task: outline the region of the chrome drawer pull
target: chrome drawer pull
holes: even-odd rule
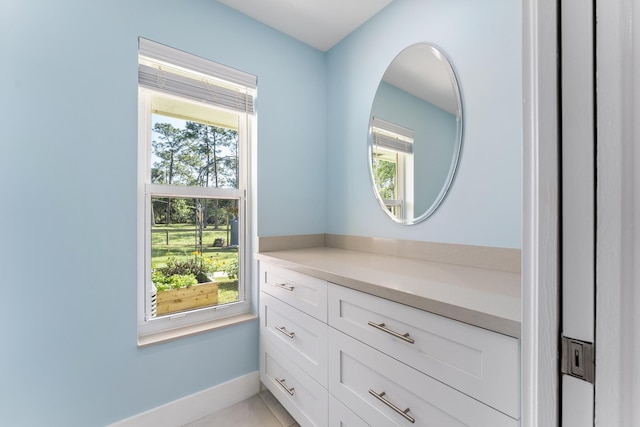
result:
[[[282,327],[275,327],[275,329],[276,329],[285,335],[290,338],[294,338],[295,335],[294,332],[288,332],[284,326]]]
[[[292,396],[294,395],[294,388],[288,388],[285,383],[285,381],[283,378],[282,380],[276,377],[275,376],[275,380]]]
[[[407,420],[412,423],[415,423],[415,419],[408,414],[411,408],[407,408],[404,410],[402,410],[392,403],[387,400],[382,396],[385,396],[385,392],[377,393],[371,389],[369,389],[369,393],[388,406]]]
[[[368,324],[369,325],[373,327],[405,341],[409,343],[414,344],[415,343],[414,339],[410,338],[408,333],[403,334],[399,333],[387,328],[384,323],[377,324],[373,321],[369,321]]]
[[[294,286],[288,286],[284,283],[277,283],[273,285],[281,289],[291,292],[293,292],[294,288]]]

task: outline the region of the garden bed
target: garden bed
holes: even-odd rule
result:
[[[218,282],[207,282],[184,288],[166,290],[157,292],[156,301],[156,315],[160,316],[163,315],[181,311],[210,306],[218,304]]]

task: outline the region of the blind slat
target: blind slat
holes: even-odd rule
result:
[[[406,153],[413,153],[413,144],[409,142],[400,140],[387,135],[373,132],[373,136],[374,140],[374,144],[380,147],[386,148],[394,151]]]
[[[168,72],[159,70],[153,67],[140,64],[138,81],[140,86],[165,93],[181,96],[197,101],[207,103],[241,112],[254,113],[254,100],[251,94],[208,83],[207,82]]]
[[[139,37],[139,85],[146,88],[241,112],[254,113],[254,95],[258,78],[252,75],[158,43]]]
[[[182,66],[191,70],[212,76],[218,77],[233,83],[252,89],[256,89],[257,85],[257,77],[239,70],[220,64],[214,62],[162,44],[140,37],[139,40],[139,54],[145,56],[156,59],[156,60]]]
[[[372,126],[407,138],[414,139],[414,132],[413,130],[396,124],[376,117],[372,117]]]
[[[371,131],[375,146],[381,147],[398,152],[407,153],[413,153],[413,143],[414,131],[391,122],[373,116],[371,124]]]

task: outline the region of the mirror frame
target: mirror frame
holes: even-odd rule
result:
[[[382,84],[384,75],[391,66],[398,56],[407,50],[415,46],[426,46],[437,53],[448,69],[450,78],[453,86],[456,90],[454,90],[459,113],[456,117],[456,131],[455,138],[453,142],[455,145],[448,172],[445,181],[438,194],[427,210],[419,215],[411,219],[398,218],[388,209],[380,195],[375,182],[372,163],[374,144],[372,132],[373,121],[374,117],[371,110],[369,122],[367,143],[368,153],[367,159],[370,178],[373,191],[378,203],[387,216],[397,223],[405,225],[412,225],[420,223],[435,213],[446,197],[454,181],[460,161],[462,151],[464,127],[463,112],[462,90],[456,73],[452,63],[448,56],[438,46],[428,42],[418,42],[410,45],[400,51],[389,64],[380,80],[374,96],[371,109],[373,110],[380,85]]]

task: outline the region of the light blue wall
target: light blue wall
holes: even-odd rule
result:
[[[15,426],[27,425],[102,426],[258,369],[258,327],[256,322],[142,349],[136,346],[136,227],[137,41],[138,35],[258,75],[258,235],[334,233],[513,247],[520,246],[520,5],[512,0],[431,0],[398,0],[326,55],[290,39],[211,0],[152,0],[97,2],[82,0],[0,0],[0,242],[0,423]],[[394,225],[378,208],[369,181],[366,139],[371,103],[384,68],[403,47],[425,40],[440,46],[452,60],[461,82],[466,115],[463,161],[451,194],[433,218],[413,228]]]
[[[521,98],[521,2],[510,0],[430,0],[397,0],[331,50],[327,56],[328,106],[327,112],[328,182],[327,233],[517,248],[521,247]],[[388,218],[377,205],[371,186],[367,154],[367,132],[372,102],[379,82],[387,66],[402,49],[417,42],[429,42],[440,48],[451,60],[462,88],[464,116],[464,138],[460,168],[450,193],[433,216],[424,222],[413,226],[398,225]]]
[[[258,369],[258,326],[255,322],[141,349],[136,344],[136,237],[137,37],[141,36],[258,75],[259,234],[312,233],[325,231],[325,55],[224,7],[214,0],[119,0],[100,2],[81,0],[1,0],[0,5],[0,277],[0,424],[10,426],[102,426]],[[301,93],[314,100],[301,108]]]

